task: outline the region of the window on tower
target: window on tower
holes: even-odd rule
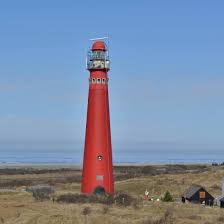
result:
[[[102,161],[103,158],[102,155],[98,155],[97,158],[99,161]]]
[[[103,180],[103,178],[104,180],[103,175],[96,175],[96,180]]]
[[[92,80],[92,84],[95,84],[96,83],[96,79],[94,77]]]
[[[110,61],[108,60],[104,61],[107,62],[105,64],[105,68],[110,68]]]
[[[106,55],[104,51],[93,51],[91,57],[92,59],[96,59],[105,60],[105,57]]]
[[[109,70],[110,68],[109,56],[107,51],[89,51],[87,57],[87,69],[104,69]]]
[[[97,84],[100,84],[101,83],[101,79],[99,78],[97,78]]]

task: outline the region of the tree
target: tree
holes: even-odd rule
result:
[[[166,191],[166,192],[163,198],[162,197],[162,201],[167,202],[173,202],[173,197],[169,191]]]

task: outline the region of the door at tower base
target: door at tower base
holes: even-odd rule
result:
[[[105,43],[101,41],[96,41],[93,45],[88,56],[87,67],[90,72],[88,104],[87,115],[86,130],[84,154],[82,179],[81,192],[90,194],[93,193],[99,194],[106,193],[114,193],[114,187],[113,170],[112,159],[111,135],[110,126],[109,102],[108,91],[108,73],[110,64],[107,49]]]

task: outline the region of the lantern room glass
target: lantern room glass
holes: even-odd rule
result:
[[[89,51],[87,57],[87,69],[105,69],[109,70],[110,69],[110,65],[109,56],[107,51]]]

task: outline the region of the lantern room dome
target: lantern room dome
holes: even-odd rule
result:
[[[92,51],[96,51],[99,50],[106,51],[106,46],[104,42],[102,41],[98,41],[94,42],[94,44],[92,46]]]

